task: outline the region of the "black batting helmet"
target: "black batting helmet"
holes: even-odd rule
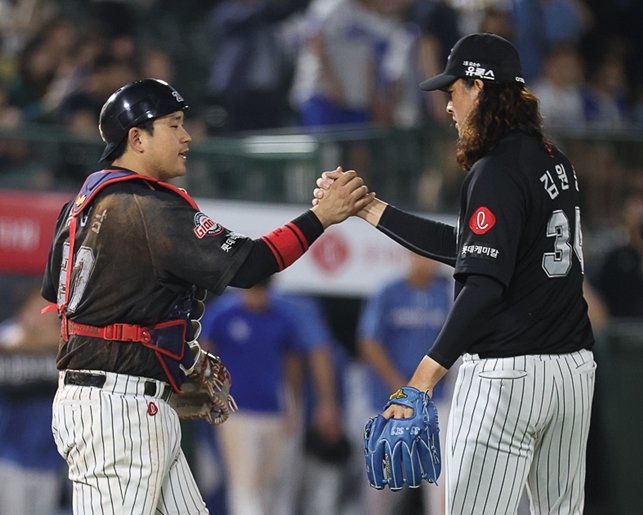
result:
[[[101,157],[100,161],[110,161],[110,157],[127,135],[129,129],[150,120],[189,108],[182,96],[166,82],[156,79],[143,79],[126,84],[113,93],[102,107],[99,119],[99,130],[102,138],[106,145]]]

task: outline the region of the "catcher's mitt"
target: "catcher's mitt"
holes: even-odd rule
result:
[[[219,358],[197,347],[195,363],[189,370],[185,370],[187,380],[183,383],[180,394],[173,393],[169,400],[170,405],[176,410],[180,418],[187,420],[203,418],[214,425],[223,423],[229,416],[230,412],[236,411],[237,407],[234,398],[230,395],[231,379],[230,373]],[[195,345],[191,344],[193,352]]]
[[[392,394],[384,409],[388,408],[391,404],[397,404],[412,408],[414,412],[412,418],[402,419],[392,418],[387,420],[381,414],[371,418],[365,426],[365,456],[367,473],[369,484],[376,489],[383,489],[386,485],[392,490],[399,490],[405,486],[415,488],[420,486],[422,479],[432,483],[437,483],[441,468],[438,416],[436,407],[428,394],[411,387],[403,387]]]

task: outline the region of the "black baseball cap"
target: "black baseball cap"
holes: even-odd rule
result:
[[[476,33],[461,38],[454,46],[449,55],[445,69],[442,73],[420,83],[420,88],[427,91],[442,90],[459,78],[479,78],[490,82],[503,83],[509,83],[516,82],[524,85],[525,81],[522,75],[522,69],[518,52],[511,42],[497,35],[490,33]]]

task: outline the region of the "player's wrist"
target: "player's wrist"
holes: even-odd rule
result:
[[[440,379],[445,375],[448,370],[428,355],[425,355],[421,361],[413,375],[409,381],[408,385],[417,389],[423,392],[427,392],[431,395],[435,386]]]
[[[389,204],[375,197],[372,201],[358,212],[357,215],[364,220],[375,227],[377,227],[388,205]]]
[[[323,231],[328,227],[334,223],[324,208],[321,204],[317,204],[308,210],[313,214],[321,225]]]

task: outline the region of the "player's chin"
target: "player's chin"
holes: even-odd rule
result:
[[[180,156],[177,162],[175,168],[174,166],[175,172],[175,176],[185,176],[187,172],[187,169],[186,158]]]
[[[162,180],[170,180],[178,177],[182,177],[186,175],[186,166],[183,164],[178,164],[174,166],[169,166],[165,168],[160,176]]]

